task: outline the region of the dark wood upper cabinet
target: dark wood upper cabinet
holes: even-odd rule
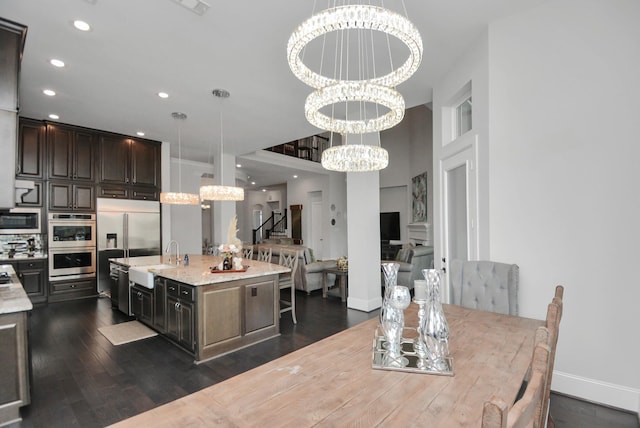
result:
[[[99,181],[103,183],[129,184],[130,180],[130,139],[120,136],[101,136],[100,140],[99,153],[100,164],[99,171]]]
[[[77,184],[67,181],[51,181],[48,188],[49,196],[49,202],[48,206],[50,211],[95,211],[95,185],[91,184]]]
[[[160,186],[160,167],[161,145],[156,142],[135,139],[119,136],[102,136],[100,140],[100,151],[99,155],[100,163],[100,182],[104,184],[112,184],[142,186],[147,186],[156,188]]]
[[[19,133],[16,164],[16,176],[29,179],[44,179],[44,170],[45,142],[46,128],[44,122],[28,119],[20,119],[19,124]]]
[[[160,146],[156,143],[145,141],[139,141],[133,140],[131,144],[131,152],[132,184],[139,185],[146,185],[155,187],[159,187],[160,183]]]
[[[47,134],[49,153],[49,178],[54,179],[69,179],[87,181],[95,181],[95,169],[96,143],[94,134],[85,130],[49,124],[47,128]]]

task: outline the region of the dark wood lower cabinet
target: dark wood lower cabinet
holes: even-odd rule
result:
[[[194,291],[193,287],[173,281],[167,279],[166,284],[166,335],[187,350],[193,353],[195,350],[195,328]]]
[[[154,305],[153,298],[153,290],[137,285],[133,285],[130,290],[131,313],[140,321],[150,326],[153,326],[153,309]]]
[[[1,383],[0,388],[0,425],[3,426],[10,422],[20,421],[20,413],[19,408],[30,403],[29,378],[28,333],[28,312],[18,312],[0,315],[0,372]]]
[[[27,259],[16,261],[3,261],[3,263],[11,264],[32,303],[43,303],[47,301],[47,259]]]

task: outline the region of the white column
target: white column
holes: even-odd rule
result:
[[[212,218],[214,244],[219,244],[226,243],[229,225],[231,220],[236,214],[236,202],[230,201],[218,201],[212,203],[213,220]],[[223,153],[222,158],[218,155],[214,161],[216,173],[214,179],[216,185],[235,186],[236,181],[235,177],[236,161],[235,155]],[[219,173],[222,169],[222,174]]]
[[[380,308],[382,303],[381,286],[380,247],[379,213],[380,209],[379,192],[379,172],[361,172],[347,173],[347,222],[349,275],[347,307],[367,312]]]

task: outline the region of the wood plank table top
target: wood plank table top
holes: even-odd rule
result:
[[[480,426],[483,403],[495,394],[508,402],[514,401],[531,360],[535,331],[542,321],[447,305],[443,305],[450,330],[450,352],[453,358],[454,377],[372,369],[372,343],[378,319],[372,319],[249,371],[190,395],[118,423],[118,427],[152,426],[157,427],[182,426],[266,427],[353,426],[362,427],[385,426],[447,427]],[[407,327],[417,323],[417,306],[412,304],[405,312]]]

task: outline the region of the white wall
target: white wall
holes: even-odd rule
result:
[[[543,319],[556,283],[565,285],[565,309],[561,326],[553,384],[554,390],[638,412],[640,408],[640,336],[637,331],[640,321],[637,257],[640,238],[640,194],[635,187],[640,149],[638,130],[640,90],[640,2],[633,0],[557,0],[493,24],[489,27],[490,99],[490,239],[492,259],[514,261],[519,264],[521,280],[520,309],[523,316]]]

